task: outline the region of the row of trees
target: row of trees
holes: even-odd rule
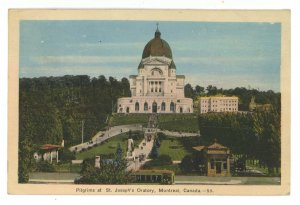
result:
[[[129,81],[125,78],[119,81],[112,77],[106,79],[103,75],[96,78],[91,78],[85,74],[80,76],[47,77],[33,78],[21,78],[19,81],[19,182],[28,182],[28,172],[32,169],[32,160],[33,153],[39,145],[48,143],[55,144],[60,144],[64,138],[65,148],[81,142],[82,125],[84,121],[84,133],[85,141],[91,137],[106,126],[107,118],[115,107],[118,97],[130,96]]]
[[[199,116],[199,125],[201,132],[201,136],[203,140],[204,144],[208,145],[216,139],[222,144],[230,148],[233,153],[243,158],[243,159],[258,160],[261,165],[268,167],[269,173],[273,173],[275,167],[278,172],[281,162],[281,122],[280,114],[275,109],[268,112],[259,112],[248,114],[217,113],[208,113]]]
[[[250,102],[252,97],[255,97],[255,101],[258,103],[263,104],[270,104],[278,111],[280,111],[281,96],[280,93],[275,93],[275,92],[271,90],[265,91],[260,91],[256,89],[252,89],[250,88],[248,89],[243,87],[239,87],[232,89],[228,89],[218,88],[215,86],[210,85],[205,88],[198,85],[197,85],[193,88],[190,84],[186,84],[184,88],[185,94],[186,97],[195,99],[200,96],[211,96],[218,95],[235,96],[239,97],[239,110],[241,110],[248,111]]]
[[[89,76],[84,75],[82,76],[74,76],[30,78],[20,78],[20,97],[19,101],[20,109],[20,136],[29,136],[32,141],[37,144],[52,143],[56,144],[61,142],[63,138],[67,147],[81,142],[81,131],[82,123],[84,120],[84,137],[92,137],[97,132],[105,127],[107,119],[116,104],[118,98],[124,96],[130,96],[129,83],[125,77],[120,82],[110,76],[108,80],[103,76],[90,79]]]

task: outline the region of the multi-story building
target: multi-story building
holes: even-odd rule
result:
[[[212,96],[208,97],[200,97],[199,100],[199,111],[201,115],[201,113],[214,112],[238,112],[238,97],[232,96],[233,97],[223,96]]]
[[[176,75],[176,67],[172,56],[172,52],[170,46],[165,40],[161,39],[161,33],[157,28],[154,38],[148,42],[144,48],[141,61],[138,67],[138,75],[130,75],[130,83],[131,97],[118,98],[117,109],[117,113],[193,113],[193,100],[189,98],[185,98],[184,94],[185,76],[183,75]]]

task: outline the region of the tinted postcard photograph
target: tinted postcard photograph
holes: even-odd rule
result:
[[[175,195],[289,195],[290,174],[290,14],[288,10],[266,11],[229,10],[225,11],[181,10],[9,10],[9,111],[8,145],[9,149],[8,168],[8,189],[10,194],[92,194],[107,195],[112,194]]]

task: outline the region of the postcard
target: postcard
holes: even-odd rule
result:
[[[289,195],[290,189],[290,11],[286,10],[53,10],[40,10],[14,9],[9,11],[9,68],[8,137],[8,194],[68,194],[91,195]]]

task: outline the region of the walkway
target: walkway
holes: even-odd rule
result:
[[[163,133],[168,136],[177,137],[189,137],[198,136],[201,134],[197,133],[193,133],[181,132],[174,132],[166,130],[163,130],[157,129],[157,132],[159,132]]]
[[[148,123],[146,130],[144,133],[144,138],[137,148],[134,149],[135,159],[130,161],[128,161],[128,165],[127,170],[130,171],[134,171],[139,170],[141,166],[145,164],[146,162],[151,160],[152,159],[147,159],[152,149],[154,142],[157,130],[157,115],[155,114],[153,114],[149,116]],[[140,160],[139,156],[143,156],[141,160]],[[148,139],[149,136],[152,137]]]
[[[138,130],[142,131],[142,125],[138,124],[133,124],[131,125],[124,125],[112,127],[106,131],[105,132],[101,131],[96,134],[92,139],[91,141],[85,142],[81,144],[79,144],[69,148],[70,151],[77,151],[77,152],[83,149],[87,149],[87,148],[92,146],[96,144],[99,144],[106,140],[111,138],[122,133],[126,133],[130,131],[128,130],[134,131]]]

